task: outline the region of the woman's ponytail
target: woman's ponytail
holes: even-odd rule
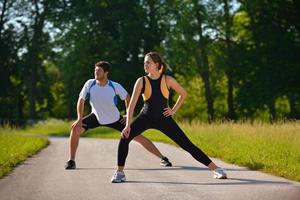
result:
[[[166,74],[167,68],[167,64],[164,62],[162,62],[160,66],[160,70],[159,70],[161,74]]]

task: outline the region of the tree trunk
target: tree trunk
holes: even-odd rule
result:
[[[149,1],[146,1],[149,7],[149,13],[148,15],[149,19],[148,23],[149,27],[148,26],[149,32],[152,34],[147,34],[148,38],[145,42],[144,50],[145,52],[143,53],[148,53],[149,51],[153,51],[156,45],[159,45],[161,36],[159,34],[160,31],[158,27],[157,26],[157,19],[156,15],[159,14],[155,9],[155,1],[151,0],[147,0]]]
[[[19,91],[18,90],[17,103],[18,101],[17,106],[17,117],[18,121],[20,121],[21,122],[24,118],[23,108],[24,104],[23,97],[21,93],[21,89],[18,89]]]
[[[233,60],[231,42],[231,30],[232,24],[229,12],[228,0],[223,0],[224,6],[225,20],[226,24],[225,29],[226,45],[227,55],[227,65],[226,74],[228,81],[227,90],[227,101],[228,109],[227,118],[231,120],[236,120],[236,115],[234,107],[233,96]]]
[[[198,71],[200,75],[204,82],[205,92],[205,98],[207,103],[207,107],[208,121],[210,123],[215,120],[214,119],[214,115],[213,100],[210,83],[209,68],[208,58],[206,50],[206,44],[204,40],[202,27],[202,23],[203,23],[201,11],[199,5],[198,6],[196,2],[195,4],[196,10],[196,16],[198,23],[199,44],[200,52],[200,62],[197,58]]]
[[[293,94],[289,96],[290,111],[289,118],[292,119],[300,119],[300,112],[298,109],[297,111],[296,104],[296,98],[294,94]]]
[[[296,13],[294,13],[297,20],[296,21],[295,27],[297,28],[299,34],[300,32],[300,2],[295,0],[293,0],[294,12]]]
[[[210,123],[215,120],[214,115],[213,100],[211,92],[210,82],[209,80],[209,76],[208,72],[203,72],[201,76],[204,82],[205,92],[205,98],[207,103],[207,107],[208,121]]]
[[[274,122],[275,121],[277,117],[276,114],[275,103],[275,99],[272,99],[270,103],[268,105],[270,117],[270,122]]]
[[[40,65],[39,59],[39,55],[38,55],[40,51],[42,42],[41,41],[42,34],[42,30],[44,26],[45,18],[48,12],[49,8],[47,3],[44,3],[43,7],[44,5],[43,11],[40,15],[39,10],[39,9],[37,1],[36,0],[35,5],[36,11],[35,22],[33,26],[34,32],[33,36],[29,50],[28,67],[30,68],[29,81],[29,110],[30,118],[35,120],[36,116],[35,106],[36,100],[37,74],[38,74],[37,70]]]
[[[1,40],[2,32],[4,24],[4,18],[6,10],[7,6],[6,8],[7,4],[7,0],[4,0],[3,3],[3,5],[0,18],[0,42]]]

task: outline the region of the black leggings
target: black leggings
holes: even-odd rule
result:
[[[118,152],[118,166],[124,166],[128,152],[129,144],[132,139],[146,130],[152,128],[156,129],[162,132],[175,142],[182,148],[188,152],[198,161],[202,163],[207,166],[212,162],[205,153],[204,153],[190,141],[174,120],[170,117],[165,117],[158,119],[151,118],[141,112],[131,125],[131,130],[130,134],[128,138],[121,138],[119,143]]]

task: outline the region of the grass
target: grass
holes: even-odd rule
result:
[[[250,168],[250,169],[263,171],[274,175],[283,177],[300,182],[300,122],[292,122],[271,124],[263,123],[222,123],[208,124],[196,122],[191,123],[180,123],[180,125],[190,139],[199,147],[210,156],[219,158],[227,162]],[[48,135],[60,135],[65,136],[69,135],[70,123],[65,121],[51,119],[20,131],[30,133],[40,133]],[[113,138],[119,139],[120,133],[109,128],[101,127],[87,131],[82,137]],[[152,140],[176,145],[167,137],[158,131],[152,129],[145,132],[145,136]]]
[[[256,123],[258,124],[238,124],[228,123],[208,125],[195,122],[191,124],[184,123],[180,125],[185,131],[190,139],[205,152],[211,156],[220,158],[227,162],[247,167],[254,170],[258,170],[262,171],[293,180],[300,181],[300,124],[298,123],[266,124]],[[168,143],[173,143],[169,139],[153,134],[148,133],[145,135],[154,140],[159,140]]]
[[[31,126],[25,128],[25,130],[19,130],[19,131],[28,133],[33,134],[40,134],[56,136],[69,136],[70,129],[71,125],[71,122],[68,121],[55,119],[52,118],[45,121],[40,121]]]
[[[0,127],[0,178],[6,175],[17,165],[23,162],[26,158],[35,154],[40,151],[43,147],[47,146],[49,142],[46,137],[27,136],[21,135],[16,133],[17,131],[13,129]]]

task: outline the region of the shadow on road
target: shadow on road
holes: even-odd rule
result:
[[[159,181],[127,181],[123,183],[129,183],[148,184],[161,184],[180,185],[223,185],[250,185],[255,184],[272,185],[276,184],[283,185],[288,185],[292,184],[288,182],[274,181],[267,181],[252,179],[246,179],[232,178],[228,178],[230,179],[222,180],[218,180],[218,182],[211,183],[203,182],[177,182]]]
[[[142,171],[140,170],[147,171],[166,171],[164,170],[171,171],[177,170],[188,171],[210,171],[207,167],[203,167],[185,166],[174,166],[172,167],[168,167],[150,168],[130,168],[130,167],[125,169],[126,171],[131,170],[137,170]],[[97,168],[76,168],[76,170],[113,170],[116,168],[104,167],[101,167]],[[252,170],[244,169],[226,168],[223,168],[227,171],[250,171]]]

